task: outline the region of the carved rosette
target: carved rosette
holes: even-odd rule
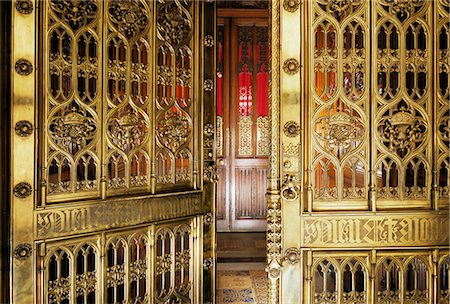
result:
[[[300,250],[294,247],[289,247],[291,248],[286,249],[284,255],[284,261],[289,264],[293,265],[299,262],[300,258]]]
[[[34,8],[33,6],[33,2],[29,0],[18,0],[15,2],[15,6],[16,10],[22,14],[31,14]]]
[[[214,81],[210,79],[206,79],[204,83],[204,91],[207,92],[212,92],[214,88]]]
[[[204,259],[203,263],[203,267],[205,270],[209,270],[213,267],[214,263],[214,259],[211,257],[207,257],[209,258]]]
[[[31,195],[32,191],[32,187],[29,183],[25,182],[20,182],[14,187],[13,192],[16,197],[21,198],[25,198]]]
[[[187,9],[177,2],[175,1],[169,1],[161,6],[157,14],[157,27],[158,35],[164,40],[168,42],[173,46],[177,46],[184,41],[189,37],[192,31],[192,26],[191,17]]]
[[[300,133],[300,126],[297,122],[293,121],[289,121],[285,123],[284,128],[284,134],[288,137],[292,137],[290,138],[297,137]]]
[[[283,4],[283,8],[287,11],[291,13],[293,13],[298,10],[298,9],[300,6],[300,1],[298,0],[284,0]]]
[[[15,126],[15,133],[21,137],[27,137],[32,134],[34,129],[32,123],[28,121],[23,120],[18,122],[17,122]]]
[[[16,246],[14,252],[14,257],[19,260],[23,261],[29,258],[32,254],[32,248],[31,244],[27,243],[21,243]]]
[[[117,0],[110,2],[109,11],[110,19],[118,31],[124,33],[127,38],[131,38],[136,36],[140,34],[145,28],[148,24],[149,19],[147,10],[143,3],[139,0]]]
[[[33,66],[31,62],[25,59],[20,59],[16,61],[15,65],[15,69],[17,73],[23,76],[27,76],[31,74],[33,70]]]
[[[214,37],[211,35],[206,35],[204,38],[204,46],[208,48],[212,48],[214,45]]]
[[[300,68],[300,65],[297,59],[293,58],[289,58],[291,59],[288,59],[284,62],[283,67],[284,72],[288,74],[289,75],[294,75],[299,72]]]

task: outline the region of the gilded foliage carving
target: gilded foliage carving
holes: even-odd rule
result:
[[[381,121],[379,128],[382,132],[381,134],[384,144],[388,147],[390,151],[396,152],[399,156],[404,157],[412,150],[417,149],[424,140],[426,133],[426,129],[424,121],[412,114],[412,111],[404,107],[400,107],[400,109],[393,114],[393,116]]]
[[[169,110],[162,115],[157,126],[157,133],[159,142],[164,146],[174,152],[178,150],[181,146],[187,142],[191,133],[191,124],[190,120],[187,115],[181,112],[179,114],[171,110]]]
[[[146,126],[143,124],[143,120],[139,119],[136,113],[129,113],[124,115],[119,118],[113,119],[109,124],[109,129],[108,131],[111,138],[115,145],[116,145],[122,150],[128,152],[132,150],[138,146],[143,142],[143,137],[147,130]]]
[[[53,0],[49,2],[51,8],[57,16],[74,30],[77,30],[84,26],[88,25],[94,20],[98,13],[98,6],[97,1],[93,0],[80,1],[58,0]]]
[[[140,0],[117,0],[115,1],[111,1],[110,3],[108,12],[110,16],[110,20],[114,25],[118,31],[124,34],[127,38],[131,38],[141,33],[148,25],[149,18],[147,10],[144,5]]]
[[[96,133],[96,121],[91,117],[87,117],[86,110],[80,108],[79,110],[74,106],[71,110],[65,111],[65,113],[60,116],[55,116],[49,123],[49,134],[54,143],[68,152],[74,154],[87,146],[92,140]]]
[[[406,18],[410,17],[410,16],[418,11],[426,4],[426,0],[382,0],[381,3],[387,6],[387,10],[392,14],[395,15],[402,21],[406,20]]]
[[[161,5],[159,7],[157,16],[157,24],[158,34],[160,38],[168,42],[175,47],[190,37],[192,30],[192,25],[191,16],[189,11],[190,1],[186,0],[179,1],[161,1]]]
[[[329,14],[334,16],[338,21],[342,21],[347,17],[355,12],[359,7],[363,5],[364,0],[319,0],[317,1],[324,11]]]

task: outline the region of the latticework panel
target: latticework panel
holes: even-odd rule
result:
[[[46,303],[86,303],[150,303],[166,303],[170,302],[183,303],[193,303],[194,273],[194,260],[199,253],[194,251],[193,225],[189,222],[176,222],[171,224],[157,225],[135,229],[125,232],[112,232],[105,235],[104,242],[101,235],[91,237],[87,239],[74,239],[63,241],[50,242],[43,246],[45,254],[43,258],[43,278],[42,291]],[[104,252],[104,259],[100,256]]]
[[[193,115],[194,111],[193,98],[193,68],[195,64],[193,56],[193,40],[194,24],[192,19],[193,1],[159,1],[156,6],[157,16],[157,34],[158,40],[157,67],[156,118],[155,125],[157,150],[156,154],[157,176],[157,183],[162,184],[189,183],[193,181]]]
[[[433,302],[433,290],[438,290],[437,303],[447,303],[449,286],[449,261],[448,252],[442,252],[437,260],[432,259],[433,252],[378,251],[366,252],[332,252],[313,252],[311,262],[307,267],[311,271],[304,274],[312,279],[304,282],[305,286],[311,284],[311,303],[351,303],[366,304],[373,303],[394,304],[407,303],[424,304]],[[437,269],[438,280],[432,280],[433,266]]]
[[[361,304],[368,303],[368,272],[367,259],[356,256],[351,258],[340,257],[336,258],[331,257],[326,259],[320,258],[315,261],[312,268],[313,292],[313,299],[314,303],[344,303]]]
[[[150,109],[149,105],[150,101],[148,84],[151,36],[149,32],[150,22],[150,12],[147,3],[138,0],[129,2],[121,1],[104,2],[107,8],[107,47],[104,54],[105,62],[108,72],[106,82],[106,95],[108,104],[104,121],[104,126],[107,136],[106,154],[107,172],[107,185],[109,189],[145,187],[149,185],[150,176],[149,143]],[[133,11],[132,15],[125,15],[127,11]],[[125,20],[126,16],[134,20]]]
[[[45,51],[44,56],[47,67],[44,72],[45,78],[44,128],[45,148],[43,152],[43,157],[46,169],[43,177],[47,182],[47,195],[54,197],[72,195],[79,192],[82,196],[98,196],[100,184],[99,184],[101,168],[101,127],[102,101],[101,62],[101,19],[102,3],[92,0],[81,3],[76,7],[80,13],[73,15],[75,7],[70,1],[46,1],[46,15],[45,19],[46,29]]]
[[[44,42],[42,57],[44,64],[44,100],[41,120],[44,139],[41,150],[42,166],[42,203],[135,193],[156,192],[157,185],[194,188],[194,161],[198,148],[195,144],[197,137],[195,131],[200,120],[193,120],[200,100],[195,77],[199,70],[195,56],[197,49],[194,38],[197,32],[192,15],[198,3],[190,1],[103,1],[91,0],[78,2],[64,1],[46,1],[43,7]],[[157,18],[151,16],[156,10]]]
[[[432,16],[432,1],[415,1],[403,6],[391,1],[381,1],[376,3],[375,19],[377,36],[376,55],[376,100],[374,110],[376,114],[374,123],[376,146],[376,175],[377,197],[381,200],[403,199],[414,200],[425,200],[430,199],[431,188],[432,152],[432,113],[433,109],[432,96],[432,71],[433,42],[431,34]]]
[[[311,152],[313,175],[314,199],[318,201],[337,200],[350,200],[355,201],[367,199],[367,190],[369,166],[369,148],[368,139],[370,127],[370,103],[369,99],[370,59],[370,20],[369,1],[354,1],[341,7],[339,3],[335,5],[328,1],[316,1],[313,6],[311,24],[312,32],[311,36],[313,43],[311,51],[312,86],[311,90],[312,98],[309,106],[311,115],[310,129],[312,135]]]

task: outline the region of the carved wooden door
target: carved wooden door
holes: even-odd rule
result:
[[[267,157],[269,153],[268,76],[268,20],[264,18],[232,18],[219,18],[217,56],[217,92],[218,168],[218,203],[217,214],[219,231],[265,231],[265,218],[266,214],[265,197],[267,186]]]
[[[214,213],[215,151],[213,146],[215,125],[214,86],[215,4],[210,1],[165,0],[71,1],[67,0],[35,1],[16,1],[12,10],[12,90],[11,173],[11,232],[12,262],[11,303],[206,303],[214,301]]]
[[[285,1],[273,0],[271,14],[271,53],[272,141],[269,174],[267,242],[270,303],[325,303],[329,304],[366,303],[448,303],[450,290],[449,265],[449,107],[449,1],[335,0]]]

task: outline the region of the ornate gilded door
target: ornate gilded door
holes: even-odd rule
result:
[[[266,221],[266,214],[265,195],[267,187],[267,158],[269,151],[268,76],[268,64],[269,54],[267,18],[235,17],[226,17],[218,19],[217,71],[217,115],[218,167],[217,222],[219,231],[265,231]],[[267,10],[257,10],[259,14],[267,14]],[[248,10],[248,15],[256,14],[253,10]],[[227,16],[219,10],[221,16]]]
[[[446,0],[393,1],[389,0],[368,1],[288,0],[283,1],[273,0],[271,8],[272,65],[271,86],[271,153],[269,168],[268,215],[268,266],[271,303],[449,303],[449,294],[449,142],[449,25],[450,2]]]
[[[211,1],[165,0],[72,1],[60,0],[39,1],[17,0],[12,9],[12,70],[11,192],[11,223],[12,260],[11,303],[206,303],[214,301],[214,217],[215,149],[213,145],[215,125],[214,80],[215,5]]]

